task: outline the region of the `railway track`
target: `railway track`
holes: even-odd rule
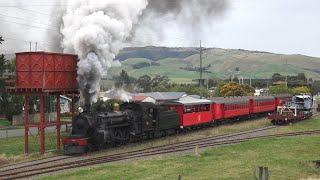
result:
[[[86,159],[67,162],[56,162],[42,163],[36,164],[26,167],[14,167],[4,170],[0,170],[0,179],[16,179],[29,177],[64,170],[106,163],[138,158],[152,156],[157,155],[161,155],[186,151],[193,150],[197,146],[201,148],[211,147],[223,145],[239,143],[250,140],[259,138],[282,137],[286,137],[303,135],[307,135],[320,134],[320,130],[308,131],[296,132],[292,133],[274,134],[270,135],[266,133],[269,130],[275,128],[274,126],[258,129],[251,131],[242,132],[233,134],[216,136],[193,140],[192,141],[182,142],[174,144],[159,146],[144,149],[109,155]]]

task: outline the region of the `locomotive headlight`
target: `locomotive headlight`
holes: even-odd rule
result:
[[[82,113],[83,112],[83,108],[81,107],[79,107],[78,110],[79,113]]]

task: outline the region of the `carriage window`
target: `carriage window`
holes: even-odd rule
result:
[[[208,111],[210,110],[210,106],[208,105],[202,105],[201,104],[200,109],[201,112]]]
[[[190,106],[185,106],[184,109],[184,113],[191,113],[192,111],[192,110]]]
[[[199,105],[185,106],[184,109],[184,113],[190,113],[199,112],[210,111],[210,105],[206,104],[207,105]]]

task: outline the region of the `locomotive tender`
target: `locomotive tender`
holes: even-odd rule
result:
[[[157,104],[143,102],[139,103],[125,103],[120,106],[120,111],[116,112],[111,112],[101,109],[96,113],[86,110],[74,118],[72,125],[72,132],[70,136],[63,139],[64,151],[65,154],[81,154],[89,151],[96,150],[112,145],[117,145],[137,141],[144,139],[160,137],[180,132],[190,128],[206,126],[237,120],[245,118],[245,119],[262,114],[265,114],[276,111],[277,107],[291,100],[292,96],[286,95],[285,96],[249,97],[214,98],[210,100],[206,99],[197,99],[189,97],[184,97],[177,101],[170,101]]]

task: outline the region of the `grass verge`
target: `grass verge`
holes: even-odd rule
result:
[[[40,158],[42,158],[39,153],[40,146],[39,141],[39,135],[35,134],[36,135],[29,136],[29,153],[31,153],[27,156],[24,155],[24,137],[13,137],[5,139],[0,139],[0,160],[1,164],[0,165],[4,164],[17,162],[30,160]],[[46,150],[51,149],[55,149],[56,145],[56,135],[52,133],[48,134],[46,134],[45,139],[45,146]],[[53,156],[57,153],[53,152],[52,153],[48,153],[44,156],[46,157]]]
[[[11,125],[10,121],[9,121],[6,119],[0,119],[0,127],[3,126],[7,126]]]
[[[296,179],[313,177],[320,178],[320,169],[315,167],[311,162],[320,158],[319,136],[307,136],[305,137],[281,138],[274,138],[259,140],[255,140],[235,145],[231,145],[208,149],[201,152],[201,156],[197,157],[193,155],[177,155],[169,157],[156,157],[145,160],[140,160],[101,165],[89,168],[83,168],[47,177],[42,177],[39,179],[133,179],[177,179],[180,174],[183,179],[253,179],[255,169],[259,166],[265,166],[269,167],[271,179]]]
[[[266,166],[270,168],[270,179],[292,179],[315,178],[320,178],[320,169],[315,167],[312,160],[320,160],[320,136],[306,136],[302,137],[280,138],[272,138],[248,141],[240,144],[224,146],[202,150],[200,159],[192,154],[186,154],[167,156],[159,156],[141,160],[121,162],[96,166],[88,168],[82,168],[51,176],[42,177],[39,179],[77,179],[81,178],[90,179],[177,179],[180,174],[183,179],[253,179],[255,169],[259,166]],[[233,125],[221,126],[216,128],[203,130],[199,132],[195,132],[179,137],[173,137],[175,140],[170,139],[171,137],[166,138],[163,140],[157,140],[141,145],[147,148],[152,142],[152,146],[157,145],[182,141],[197,138],[204,136],[215,135],[236,132],[269,125],[267,121],[259,120],[261,121],[249,121]],[[274,133],[281,133],[308,130],[320,129],[320,118],[316,117],[311,119],[288,126],[284,126],[271,131]]]

